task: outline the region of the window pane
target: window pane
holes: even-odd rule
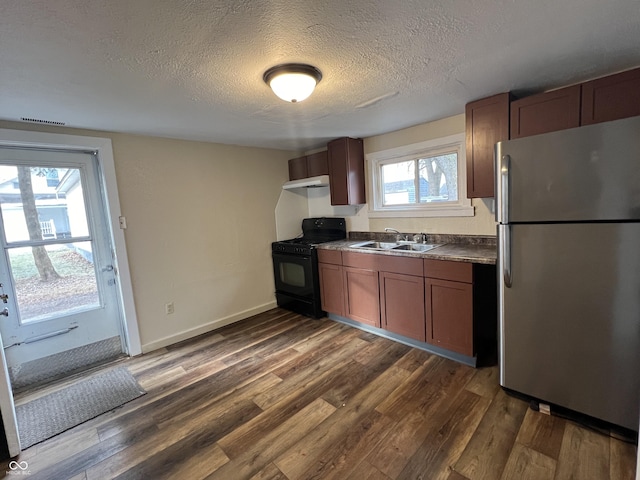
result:
[[[8,250],[10,264],[15,284],[16,296],[21,322],[28,323],[99,307],[100,305],[90,242],[79,242],[74,244],[52,245],[45,247],[29,247],[13,248]],[[40,263],[40,268],[47,268],[49,259],[58,277],[43,282],[33,255],[46,256],[48,260]]]
[[[33,240],[41,240],[88,236],[89,232],[80,173],[78,168],[61,168],[14,166],[0,166],[0,205],[8,243]]]
[[[458,194],[457,181],[458,177],[457,166],[457,153],[448,154],[419,159],[420,180],[419,178],[420,203],[441,202],[453,202],[458,200]]]
[[[383,165],[381,169],[382,173],[383,201],[383,205],[396,205],[416,203],[415,180],[415,161],[408,161]]]

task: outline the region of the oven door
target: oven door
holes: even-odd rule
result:
[[[310,256],[276,253],[272,253],[276,292],[302,297],[313,298],[314,294],[313,267],[313,258]]]

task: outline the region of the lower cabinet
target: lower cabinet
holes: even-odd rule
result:
[[[365,253],[330,251],[326,254],[321,248],[319,255],[319,269],[323,310],[406,337],[470,357],[483,356],[495,350],[496,335],[497,297],[495,279],[495,265],[479,265],[463,262],[369,254]]]
[[[321,306],[324,311],[334,313],[341,316],[345,316],[344,302],[343,273],[343,266],[326,263],[319,263],[319,273],[321,300]]]
[[[473,264],[469,263],[449,261],[424,259],[425,289],[425,302],[427,342],[440,347],[469,356],[474,356],[474,334],[473,285],[474,277]]]
[[[379,293],[378,272],[373,270],[343,266],[344,277],[345,309],[345,316],[353,320],[373,326],[380,327]]]
[[[469,356],[474,356],[473,339],[473,284],[452,281],[427,278],[425,282],[425,300],[427,340],[431,344]]]
[[[420,277],[384,272],[380,272],[379,276],[380,288],[381,321],[383,329],[423,342],[426,340],[425,323],[424,278]]]

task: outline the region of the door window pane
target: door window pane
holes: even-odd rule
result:
[[[73,244],[48,245],[44,247],[24,247],[7,249],[11,270],[15,283],[16,297],[20,319],[23,324],[100,307],[95,270],[90,242],[78,242]],[[38,266],[35,262],[38,257]]]
[[[4,223],[7,243],[88,236],[89,232],[80,172],[78,168],[61,168],[14,166],[0,166],[0,206]]]

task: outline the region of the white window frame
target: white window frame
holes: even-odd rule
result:
[[[466,173],[465,134],[457,134],[368,154],[365,157],[367,162],[370,198],[369,199],[369,217],[373,218],[398,217],[449,217],[474,216],[474,209],[470,199],[466,197]],[[452,151],[457,153],[458,163],[457,167],[458,179],[458,202],[434,202],[405,205],[383,205],[382,166],[386,164],[424,158]]]

